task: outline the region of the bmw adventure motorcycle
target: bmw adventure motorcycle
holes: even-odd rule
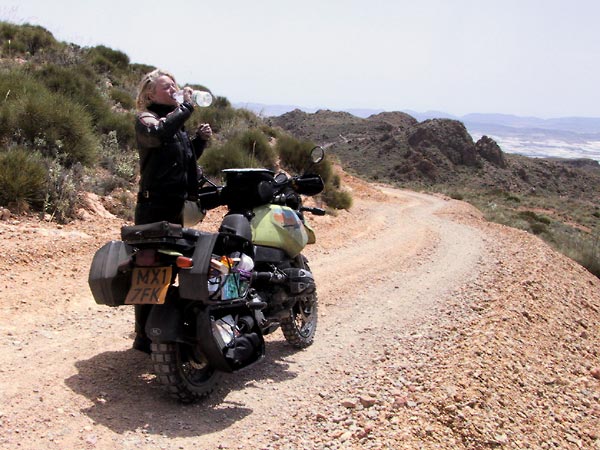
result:
[[[187,404],[210,394],[223,372],[235,372],[261,360],[265,353],[264,336],[281,328],[287,342],[297,348],[305,348],[313,343],[317,325],[317,297],[315,281],[302,250],[316,241],[314,232],[305,219],[305,213],[324,215],[325,210],[302,206],[302,195],[312,196],[321,192],[324,186],[320,175],[307,173],[295,177],[264,169],[224,169],[225,186],[218,186],[203,178],[199,195],[201,207],[208,210],[226,204],[227,210],[217,233],[208,233],[165,222],[122,227],[121,240],[108,242],[95,253],[89,273],[89,285],[96,303],[110,306],[133,305],[152,305],[144,329],[151,342],[151,358],[156,376],[172,396]],[[312,164],[320,162],[324,156],[323,148],[315,147],[311,152]]]

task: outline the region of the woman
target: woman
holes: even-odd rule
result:
[[[183,91],[183,103],[179,103],[173,96],[179,89],[172,73],[157,69],[145,75],[140,83],[137,104],[138,112],[135,125],[137,145],[140,159],[140,186],[135,213],[135,225],[164,221],[184,225],[183,211],[186,201],[196,202],[198,185],[197,178],[198,171],[197,160],[204,150],[212,134],[209,124],[201,124],[191,139],[183,125],[195,110],[191,100],[192,88],[186,87]],[[135,326],[136,336],[133,347],[143,352],[150,353],[150,340],[145,336],[144,327],[150,308],[146,305],[135,305]]]
[[[191,139],[183,125],[195,110],[191,100],[192,88],[186,87],[183,91],[183,103],[179,103],[173,96],[179,89],[172,73],[157,69],[145,75],[141,82],[137,99],[136,136],[140,162],[140,187],[135,213],[135,224],[145,224],[160,221],[183,224],[183,207],[186,200],[197,201],[197,160],[204,150],[212,134],[209,124],[201,124]]]

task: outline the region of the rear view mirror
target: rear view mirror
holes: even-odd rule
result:
[[[320,146],[315,146],[311,151],[311,159],[314,164],[317,164],[321,162],[324,158],[325,153],[323,148]]]

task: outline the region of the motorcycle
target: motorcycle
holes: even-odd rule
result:
[[[216,234],[165,222],[121,227],[121,240],[110,241],[95,253],[89,273],[89,285],[96,303],[116,307],[123,305],[148,305],[149,311],[145,325],[145,333],[151,341],[151,358],[156,377],[172,396],[185,403],[195,402],[209,394],[224,372],[236,372],[260,361],[265,355],[265,336],[280,328],[287,342],[295,348],[305,348],[313,344],[318,320],[318,306],[315,280],[302,250],[316,241],[315,233],[306,220],[305,213],[324,215],[324,209],[302,206],[302,195],[315,196],[324,189],[323,178],[313,173],[291,176],[266,169],[244,168],[223,170],[225,184],[219,187],[202,177],[198,201],[207,210],[226,204],[227,211]],[[320,146],[311,150],[311,167],[324,159],[324,151]]]

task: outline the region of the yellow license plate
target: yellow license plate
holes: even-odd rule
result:
[[[132,274],[131,286],[125,300],[125,304],[164,304],[168,288],[171,282],[172,267],[148,267],[146,268],[134,268]]]

